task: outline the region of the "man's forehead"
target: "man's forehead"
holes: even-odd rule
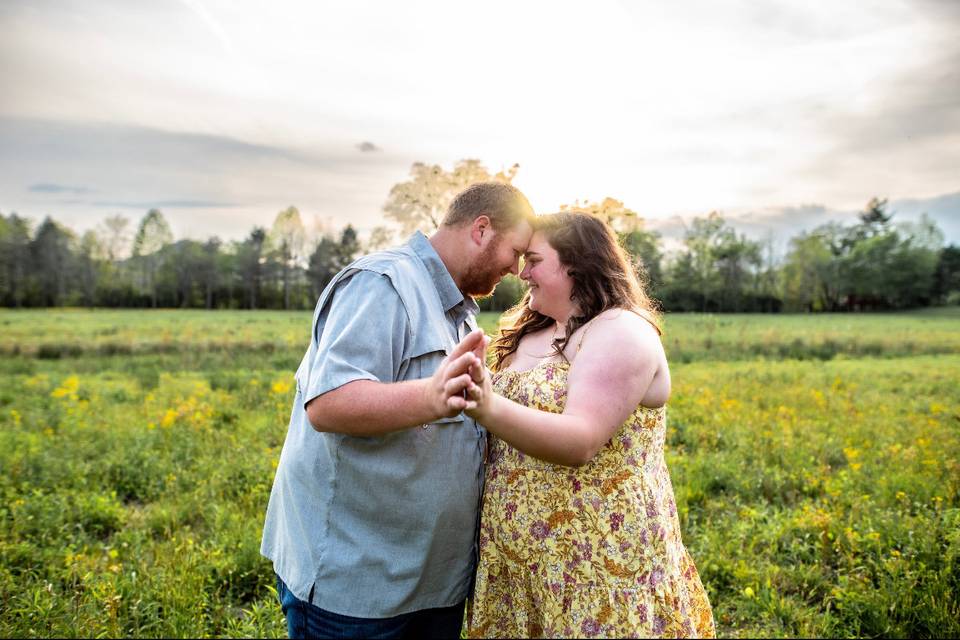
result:
[[[509,241],[512,245],[514,249],[522,253],[525,251],[533,234],[533,230],[530,224],[524,221],[510,229],[506,234]]]

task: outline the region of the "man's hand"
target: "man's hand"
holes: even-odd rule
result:
[[[475,408],[476,404],[464,397],[464,392],[473,382],[473,376],[479,376],[479,371],[483,371],[483,363],[481,359],[488,341],[482,329],[476,329],[461,340],[442,362],[425,387],[425,392],[428,405],[432,407],[438,417],[452,417],[463,411]]]
[[[392,383],[383,383],[371,380],[355,380],[312,399],[306,405],[307,416],[312,426],[319,432],[333,432],[356,436],[376,436],[432,422],[445,417],[452,417],[475,406],[465,398],[465,391],[471,383],[471,371],[479,371],[486,338],[481,330],[476,330],[464,338],[441,363],[433,377]]]

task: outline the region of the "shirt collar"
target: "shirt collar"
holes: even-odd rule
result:
[[[431,277],[438,291],[445,313],[462,302],[467,310],[474,313],[478,312],[479,308],[474,300],[460,291],[440,257],[425,235],[417,230],[411,237],[408,242],[416,254],[422,261]]]

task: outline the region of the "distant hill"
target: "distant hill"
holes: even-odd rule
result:
[[[834,209],[818,204],[808,204],[799,206],[727,211],[720,211],[728,222],[740,231],[753,239],[772,237],[778,252],[784,251],[790,238],[800,233],[831,221],[837,221],[846,224],[854,221],[859,211]],[[960,191],[929,198],[919,198],[891,200],[887,210],[894,214],[894,222],[917,221],[924,212],[935,222],[944,234],[947,244],[960,244]],[[663,235],[665,248],[670,249],[679,245],[683,238],[685,225],[695,216],[691,215],[659,219],[647,218],[647,227]]]

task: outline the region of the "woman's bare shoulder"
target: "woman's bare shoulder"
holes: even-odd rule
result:
[[[581,345],[582,350],[599,351],[608,357],[629,360],[634,358],[656,356],[662,354],[663,350],[658,329],[646,318],[630,310],[617,308],[607,310],[597,315],[591,322],[584,326]]]
[[[627,309],[616,308],[606,310],[596,316],[588,325],[595,325],[593,329],[588,328],[587,333],[598,331],[606,333],[613,332],[626,332],[631,335],[635,334],[639,337],[656,338],[659,343],[660,331],[652,320],[637,312]]]

